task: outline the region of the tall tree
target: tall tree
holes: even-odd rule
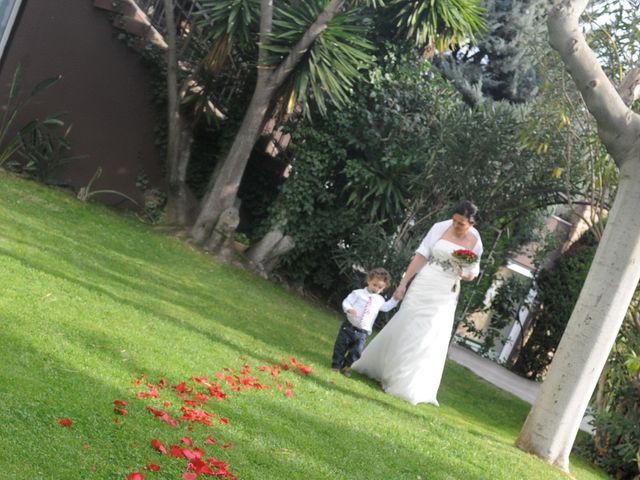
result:
[[[370,44],[361,37],[353,37],[344,43],[344,48],[336,41],[349,22],[337,19],[350,17],[359,3],[368,3],[375,6],[378,1],[359,2],[355,0],[311,0],[280,10],[285,13],[284,18],[277,20],[283,24],[290,18],[300,19],[304,27],[286,49],[274,44],[274,13],[278,12],[272,0],[261,0],[260,28],[258,47],[258,70],[256,88],[240,128],[228,153],[212,180],[210,189],[202,200],[200,213],[191,231],[191,236],[196,243],[206,243],[220,214],[234,204],[242,177],[254,145],[261,132],[268,114],[286,81],[295,85],[289,92],[297,90],[299,99],[309,87],[315,100],[322,107],[322,100],[325,95],[338,105],[347,103],[349,99],[348,89],[359,74],[359,67],[365,67],[372,59],[366,55]],[[416,9],[417,15],[399,16],[399,23],[405,18],[420,40],[435,41],[434,34],[446,37],[450,41],[442,40],[443,46],[463,37],[470,37],[481,26],[480,15],[476,0],[463,0],[456,2],[445,2],[441,1],[407,2]],[[293,79],[303,65],[308,69],[308,75]],[[280,53],[278,60],[273,63],[272,50]],[[290,38],[295,30],[279,34]],[[323,46],[322,39],[326,36],[330,37]],[[308,12],[314,12],[312,17],[308,17]]]
[[[484,0],[481,5],[485,10],[486,29],[478,36],[477,43],[472,46],[464,45],[451,53],[437,56],[435,63],[446,77],[452,81],[470,105],[476,105],[488,99],[499,100],[506,100],[513,103],[524,103],[536,95],[539,81],[537,67],[544,54],[542,53],[544,44],[544,26],[540,19],[545,15],[546,0]]]
[[[594,52],[587,43],[579,22],[589,0],[562,0],[554,3],[547,20],[551,45],[560,55],[598,126],[598,134],[620,170],[619,186],[604,233],[588,275],[544,383],[517,441],[518,446],[565,470],[569,468],[569,455],[584,413],[628,308],[640,276],[640,217],[636,214],[640,206],[640,116],[629,108],[640,96],[640,69],[630,70],[617,90],[603,71]]]

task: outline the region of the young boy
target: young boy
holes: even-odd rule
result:
[[[342,307],[348,318],[342,323],[335,342],[332,359],[332,370],[342,372],[347,378],[351,376],[351,366],[361,355],[367,335],[371,334],[373,325],[379,311],[388,312],[397,305],[398,301],[392,298],[387,301],[379,294],[389,286],[391,280],[389,272],[382,268],[376,268],[369,272],[367,279],[367,288],[353,290],[343,301]]]

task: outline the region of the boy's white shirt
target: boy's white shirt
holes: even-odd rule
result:
[[[380,311],[387,312],[396,307],[399,302],[393,298],[386,301],[382,295],[369,292],[366,288],[361,288],[353,291],[343,300],[342,305],[343,311],[347,314],[347,318],[350,323],[357,328],[365,330],[369,333],[371,333],[373,325],[377,316]],[[351,309],[356,310],[356,315],[352,316],[346,312]],[[368,309],[366,308],[369,301],[371,298],[371,303]]]

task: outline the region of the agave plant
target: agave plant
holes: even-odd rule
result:
[[[344,106],[349,102],[350,90],[361,75],[362,70],[373,63],[373,44],[366,38],[367,28],[367,18],[363,10],[356,7],[342,12],[336,16],[327,24],[326,28],[313,44],[288,80],[284,90],[288,102],[287,109],[290,114],[295,103],[306,104],[311,96],[322,114],[326,112],[326,99],[330,99],[338,107]],[[319,0],[307,0],[307,2],[294,4],[286,3],[276,9],[273,22],[274,27],[267,50],[271,53],[266,62],[271,65],[279,64],[322,11],[326,2]]]
[[[4,109],[3,115],[0,119],[0,167],[15,154],[21,147],[21,136],[28,134],[27,130],[32,127],[33,122],[31,122],[19,132],[10,138],[10,133],[19,114],[31,100],[34,97],[46,90],[58,81],[62,77],[58,76],[46,79],[36,85],[27,96],[21,96],[22,84],[22,69],[19,63],[15,71],[10,85],[8,101]],[[54,119],[46,119],[42,122],[45,124]]]
[[[483,10],[479,5],[479,0],[394,0],[389,6],[395,10],[395,26],[399,35],[404,37],[408,41],[419,47],[432,46],[440,52],[448,51],[452,46],[461,44],[468,40],[473,41],[475,33],[482,31],[484,27],[484,23],[482,19]]]

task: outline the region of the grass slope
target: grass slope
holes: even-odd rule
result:
[[[188,434],[200,447],[208,434],[218,439],[217,446],[207,446],[207,455],[223,460],[240,479],[561,479],[567,476],[512,446],[529,408],[525,403],[478,380],[468,370],[448,363],[440,393],[441,407],[411,405],[384,394],[376,384],[356,375],[351,380],[332,373],[327,366],[340,317],[311,305],[267,281],[222,264],[134,221],[121,218],[99,206],[82,204],[64,194],[0,174],[0,377],[0,479],[125,479],[130,472],[143,472],[146,479],[181,479],[186,463],[163,456],[150,447],[150,440],[157,437],[168,446]],[[293,398],[276,389],[231,392],[225,401],[210,401],[204,408],[230,420],[229,425],[171,429],[144,409],[147,404],[166,409],[178,416],[175,394],[170,408],[162,405],[173,393],[167,388],[158,400],[137,399],[132,381],[146,373],[152,383],[164,378],[172,386],[192,376],[212,376],[227,367],[237,372],[246,361],[252,368],[285,360],[292,355],[315,370],[306,378],[286,371],[280,376],[292,384]],[[574,458],[571,470],[576,479],[607,478]],[[112,400],[129,401],[127,417],[114,415]],[[161,472],[146,472],[142,468],[151,462],[161,465]],[[59,418],[73,419],[69,429],[56,424]]]

